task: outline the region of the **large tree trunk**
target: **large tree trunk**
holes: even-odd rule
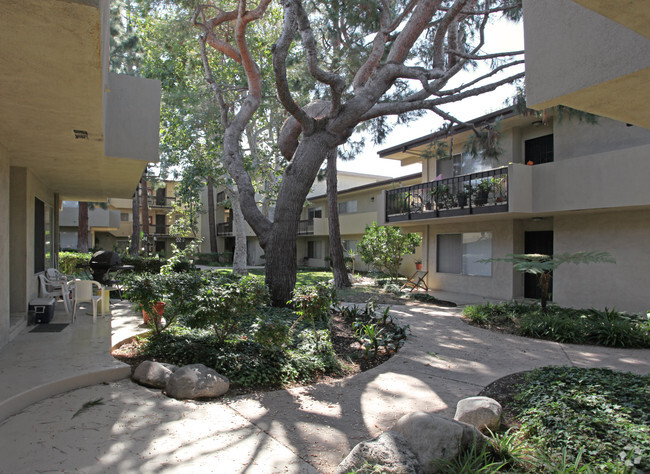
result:
[[[237,274],[243,275],[247,274],[247,246],[246,223],[241,207],[238,192],[230,189],[230,194],[233,218],[233,230],[235,237],[235,247],[233,257],[233,272]]]
[[[215,213],[214,188],[213,180],[210,175],[207,179],[208,209],[208,219],[209,235],[210,253],[218,253],[216,228]]]
[[[345,264],[340,235],[340,229],[338,209],[337,184],[337,149],[335,148],[328,153],[327,158],[327,191],[329,222],[329,238],[330,256],[333,270],[334,280],[336,288],[343,288],[351,286],[348,276],[348,272]]]
[[[133,220],[132,225],[132,230],[130,250],[130,256],[137,256],[139,251],[140,243],[140,233],[139,204],[139,187],[137,187],[134,193],[132,203],[132,216]]]
[[[141,180],[141,184],[140,188],[141,196],[140,209],[141,207],[141,219],[143,232],[147,247],[146,248],[146,252],[148,256],[149,252],[149,246],[150,242],[149,237],[149,213],[148,190],[148,186],[146,177],[143,173]]]
[[[273,306],[285,306],[291,298],[296,279],[297,262],[296,258],[296,247],[298,224],[306,197],[329,150],[337,148],[333,136],[325,131],[321,131],[303,138],[284,174],[279,190],[274,217],[270,232],[263,236],[255,230],[265,251],[266,265],[266,281],[271,297]],[[242,210],[246,213],[247,209],[242,206]]]
[[[78,235],[77,250],[80,252],[88,252],[88,206],[89,208],[88,202],[78,202]]]

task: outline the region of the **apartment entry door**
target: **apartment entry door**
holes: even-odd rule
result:
[[[527,255],[532,253],[549,255],[553,255],[553,231],[529,231],[525,233],[524,251]],[[541,299],[541,291],[538,285],[538,276],[526,273],[524,276],[524,294],[525,298]],[[549,295],[552,295],[552,277],[549,286]]]

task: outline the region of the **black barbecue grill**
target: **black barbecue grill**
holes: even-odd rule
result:
[[[106,251],[102,250],[94,253],[88,265],[92,276],[92,279],[106,286],[112,286],[118,283],[115,278],[120,271],[133,270],[133,265],[121,265],[121,259],[118,253],[111,251]]]

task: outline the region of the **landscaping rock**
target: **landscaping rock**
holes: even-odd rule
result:
[[[166,386],[166,394],[170,397],[178,399],[186,399],[209,398],[216,397],[225,394],[229,388],[229,380],[225,377],[220,375],[215,371],[201,364],[194,364],[181,367],[170,376]]]
[[[486,428],[494,431],[498,429],[501,421],[502,411],[501,405],[495,400],[491,398],[483,396],[477,396],[468,398],[458,401],[456,412],[454,420],[470,424],[482,431]]]
[[[134,372],[132,378],[134,381],[143,385],[158,388],[164,388],[167,384],[169,378],[179,367],[175,365],[150,361],[145,361],[138,365],[138,366]]]
[[[471,447],[471,443],[477,443],[481,448],[486,439],[474,426],[441,417],[433,414],[417,411],[404,416],[399,420],[392,429],[403,436],[411,450],[415,455],[425,473],[437,473],[436,460],[451,460],[455,458],[463,451]]]
[[[338,474],[346,474],[349,472],[355,472],[366,464],[381,466],[381,473],[388,473],[418,474],[423,472],[422,468],[412,451],[410,450],[406,441],[401,435],[393,431],[388,431],[381,434],[379,437],[357,444],[344,460],[340,463],[335,473]]]

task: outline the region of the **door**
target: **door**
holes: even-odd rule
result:
[[[553,231],[531,231],[525,233],[524,253],[529,254],[538,254],[553,255]],[[538,285],[538,276],[526,273],[524,276],[524,294],[525,298],[541,299],[541,291]],[[552,287],[553,283],[551,278],[549,285],[549,299],[552,299]]]
[[[166,217],[163,213],[162,215],[156,215],[156,234],[164,235],[167,234],[166,227]]]

